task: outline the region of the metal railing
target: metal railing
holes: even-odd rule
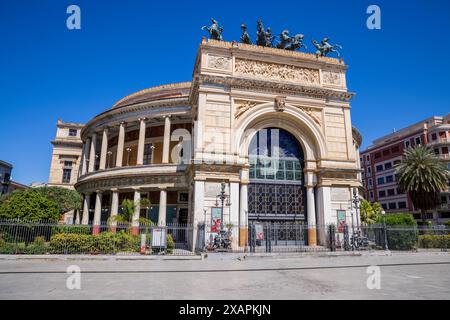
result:
[[[137,227],[122,223],[115,225],[105,223],[95,226],[91,223],[84,225],[64,224],[54,221],[35,221],[9,220],[0,222],[0,254],[112,254],[123,255],[156,254],[189,255],[195,254],[190,247],[190,241],[194,232],[193,226],[186,224],[168,224],[164,226],[157,226],[150,224],[141,224]]]
[[[420,249],[435,249],[446,250],[450,248],[450,228],[444,225],[430,226],[395,226],[391,225],[385,226],[381,224],[374,224],[372,225],[355,227],[343,226],[340,230],[330,227],[328,229],[328,242],[327,246],[333,251],[338,250],[352,251],[359,250],[410,250],[414,251]]]
[[[337,227],[333,225],[314,226],[315,232],[303,222],[278,223],[270,222],[252,222],[242,230],[237,226],[231,226],[221,235],[228,241],[222,242],[218,228],[207,224],[200,224],[196,226],[184,224],[169,224],[165,226],[157,226],[150,224],[141,224],[133,228],[130,224],[119,223],[115,226],[104,223],[96,227],[92,223],[85,225],[69,225],[54,221],[34,221],[10,220],[0,222],[0,254],[94,254],[137,255],[142,254],[193,255],[197,252],[208,252],[215,251],[259,253],[339,251],[376,250],[407,250],[430,249],[448,250],[450,246],[450,227],[442,225],[432,226],[398,226],[375,224],[364,226],[341,225]],[[317,245],[310,246],[308,237],[317,237]],[[224,248],[220,244],[226,243],[228,247]]]

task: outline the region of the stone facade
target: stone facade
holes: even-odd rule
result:
[[[82,146],[80,135],[83,124],[75,123],[66,123],[58,119],[56,137],[52,142],[53,148],[48,185],[51,186],[59,186],[69,188],[73,188],[73,186],[76,182],[78,177],[78,172],[81,160]]]
[[[341,60],[272,48],[210,40],[204,40],[200,45],[191,82],[168,85],[147,89],[124,98],[114,105],[111,110],[101,113],[86,124],[81,132],[82,148],[80,173],[75,188],[84,194],[84,211],[80,220],[84,224],[93,219],[95,225],[101,220],[101,208],[107,208],[109,215],[117,215],[120,200],[126,197],[137,199],[144,197],[154,199],[153,204],[158,207],[158,224],[173,222],[191,222],[194,226],[211,221],[221,184],[225,182],[230,204],[224,207],[224,222],[234,224],[233,248],[245,245],[248,223],[248,189],[254,181],[249,152],[249,147],[257,133],[270,128],[288,132],[299,145],[305,158],[299,159],[301,171],[300,186],[306,202],[305,211],[301,212],[309,226],[308,245],[325,244],[324,233],[316,234],[316,226],[337,222],[337,210],[345,210],[349,218],[351,190],[360,186],[358,149],[360,142],[355,138],[351,123],[349,102],[353,94],[347,91],[345,76],[347,67]],[[181,195],[188,201],[184,205],[175,195]],[[169,207],[176,211],[169,222]],[[181,216],[181,210],[187,210],[187,217]],[[189,241],[195,248],[195,237]]]

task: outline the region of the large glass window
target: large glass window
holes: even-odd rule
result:
[[[295,138],[288,132],[280,129],[271,128],[260,130],[252,140],[249,149],[249,159],[250,167],[249,172],[251,180],[275,181],[283,181],[297,183],[302,183],[302,175],[303,153]]]
[[[260,130],[256,133],[251,142],[249,148],[249,173],[250,183],[248,191],[248,209],[250,219],[282,219],[287,216],[305,220],[304,210],[305,208],[303,178],[303,167],[304,163],[303,152],[296,138],[286,131],[278,128],[268,128]]]

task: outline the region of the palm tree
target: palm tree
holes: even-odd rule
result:
[[[129,199],[124,199],[122,203],[122,213],[116,216],[112,216],[108,219],[108,223],[117,222],[123,225],[130,227],[133,221],[133,216],[137,203],[136,203]],[[141,198],[139,202],[140,208],[147,208],[151,205],[150,201],[146,198]],[[142,225],[152,226],[154,224],[150,219],[139,217],[139,224]]]
[[[375,223],[376,220],[379,214],[381,213],[382,209],[381,205],[377,202],[376,202],[372,204],[368,201],[364,199],[361,201],[360,208],[360,214],[361,222],[365,223],[366,225]]]
[[[408,193],[415,208],[420,209],[422,218],[425,223],[426,218],[425,214],[427,210],[435,208],[439,202],[439,192],[446,190],[449,176],[447,169],[443,162],[439,159],[429,147],[423,146],[417,146],[414,148],[409,148],[405,151],[403,161],[395,166],[397,175],[397,181],[400,188],[404,191]]]

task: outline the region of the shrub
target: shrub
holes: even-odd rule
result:
[[[166,253],[172,253],[174,248],[175,248],[175,243],[171,234],[167,234],[167,236],[166,240],[167,244]]]
[[[93,238],[91,235],[79,234],[67,233],[69,234],[59,233],[61,234],[56,234],[51,237],[49,245],[49,252],[54,254],[89,253],[95,253],[94,246]]]
[[[0,239],[0,254],[15,254],[16,252],[16,247],[15,243],[11,243],[4,241],[6,240]]]
[[[418,239],[418,244],[420,248],[450,248],[450,235],[432,235],[426,234],[428,235],[420,235]]]
[[[38,192],[32,189],[18,192],[14,192],[7,196],[0,204],[0,219],[8,220],[15,219],[21,219],[29,221],[50,220],[59,220],[60,214],[57,204],[54,201],[50,200]]]

